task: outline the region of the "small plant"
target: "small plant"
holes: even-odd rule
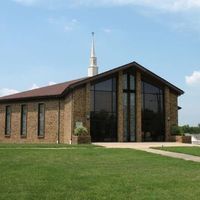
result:
[[[78,127],[76,127],[74,131],[74,135],[77,136],[83,136],[88,135],[88,131],[86,127],[82,126]]]

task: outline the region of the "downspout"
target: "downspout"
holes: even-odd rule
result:
[[[61,108],[60,103],[60,99],[59,97],[58,104],[58,124],[57,128],[58,126],[57,135],[57,144],[60,144],[60,106]]]

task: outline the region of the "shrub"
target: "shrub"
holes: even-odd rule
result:
[[[88,131],[86,127],[82,126],[78,127],[76,127],[74,131],[74,135],[77,136],[81,136],[88,135]]]
[[[171,134],[174,135],[183,135],[183,133],[182,128],[176,125],[172,125],[171,128]]]

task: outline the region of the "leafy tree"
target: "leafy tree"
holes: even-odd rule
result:
[[[182,128],[183,133],[197,134],[200,133],[200,124],[197,125],[199,126],[194,127],[196,126],[191,126],[191,127],[188,125],[180,126],[181,130]]]

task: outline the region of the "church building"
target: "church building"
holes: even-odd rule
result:
[[[95,53],[94,34],[93,37],[89,69],[88,70],[88,77],[78,79],[11,95],[0,98],[0,143],[71,143],[73,133],[77,124],[83,124],[87,129],[91,137],[92,142],[134,142],[157,141],[170,141],[171,133],[171,127],[178,124],[178,111],[180,108],[177,103],[178,97],[184,93],[182,90],[147,69],[136,62],[132,62],[127,64],[102,73],[98,73],[97,59]]]

